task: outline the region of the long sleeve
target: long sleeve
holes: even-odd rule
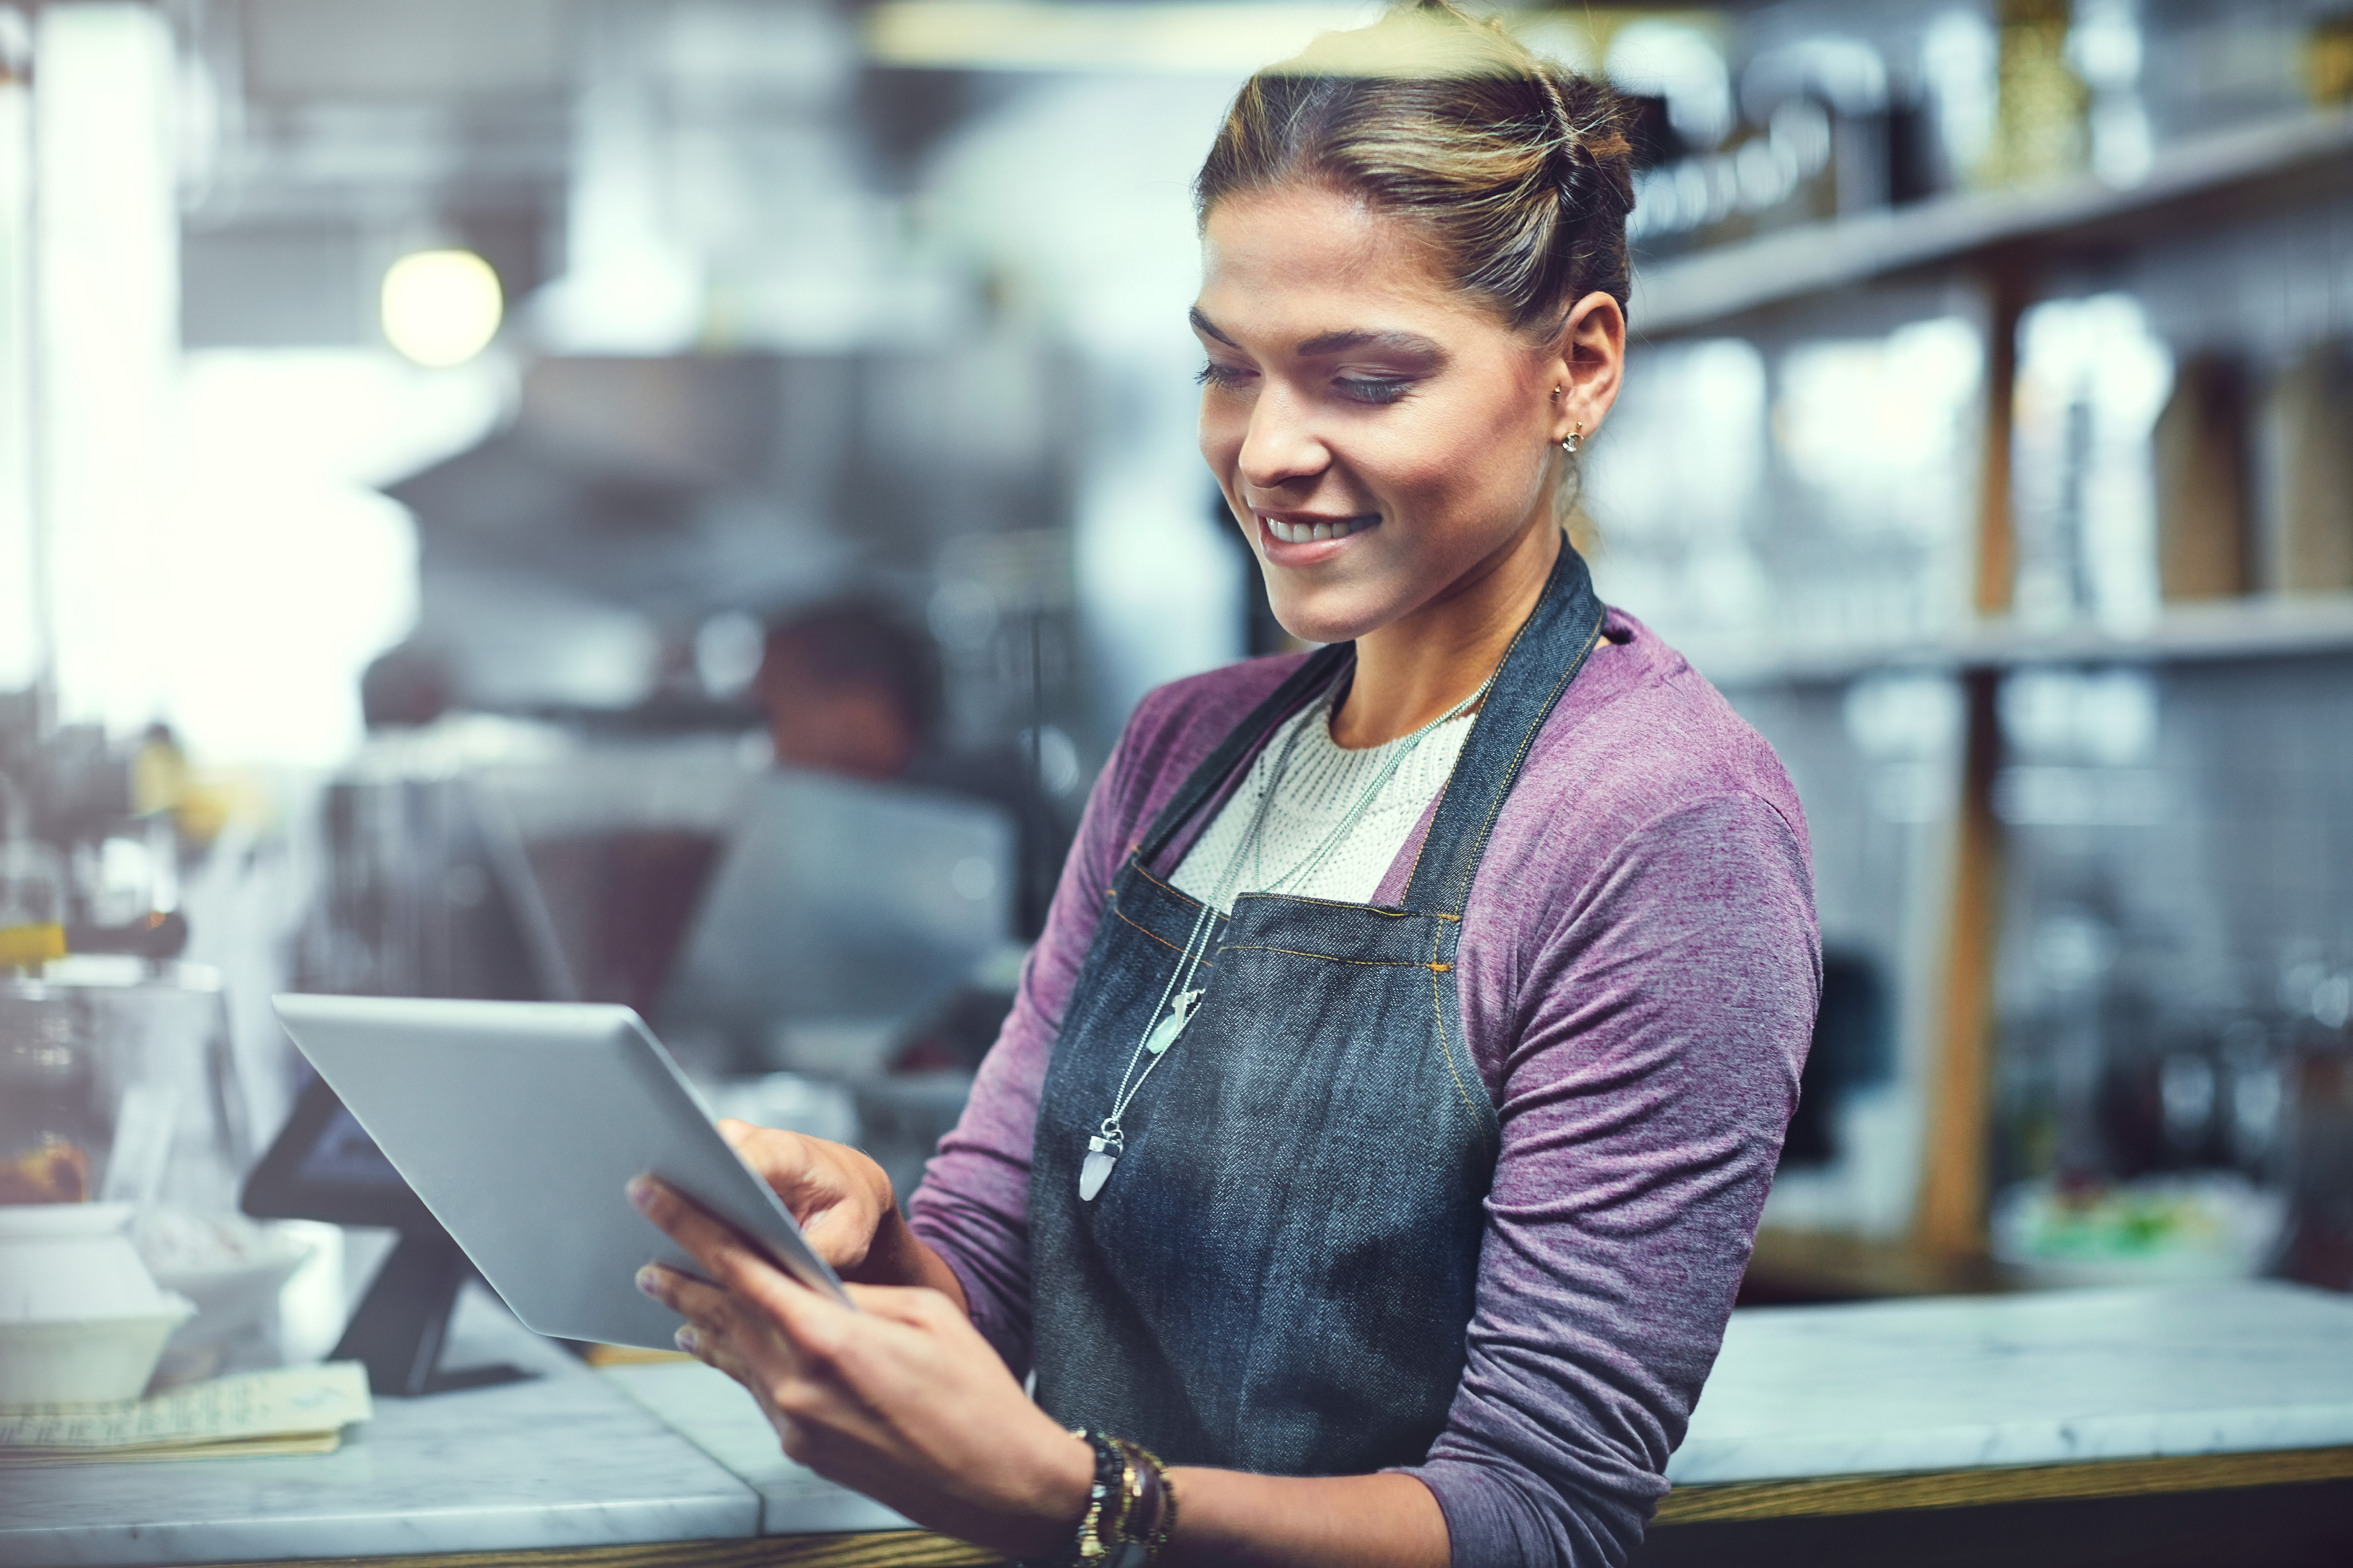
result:
[[[1629,1557],[1665,1483],[1662,1477],[1718,1348],[1791,1110],[1820,985],[1818,951],[1804,840],[1775,806],[1750,794],[1685,803],[1633,831],[1589,878],[1527,877],[1547,856],[1500,866],[1491,900],[1536,905],[1518,911],[1542,940],[1507,978],[1508,953],[1488,951],[1463,981],[1472,1012],[1509,1012],[1478,1033],[1500,1041],[1502,1150],[1492,1195],[1466,1372],[1446,1429],[1418,1474],[1446,1511],[1456,1564],[1617,1564]]]

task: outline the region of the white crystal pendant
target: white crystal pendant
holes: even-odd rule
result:
[[[1169,1013],[1156,1023],[1145,1039],[1145,1048],[1150,1055],[1156,1058],[1164,1054],[1176,1041],[1198,1009],[1203,991],[1198,989],[1183,992],[1172,1002]]]
[[[1079,1193],[1082,1202],[1092,1202],[1101,1191],[1117,1161],[1117,1154],[1111,1152],[1105,1139],[1098,1135],[1091,1137],[1089,1142],[1090,1152],[1084,1156],[1079,1181]]]

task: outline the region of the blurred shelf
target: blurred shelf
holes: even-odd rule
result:
[[[1631,318],[1638,337],[1653,340],[1701,331],[1758,310],[1880,279],[1978,259],[2001,252],[2082,253],[2266,205],[2353,188],[2353,110],[2244,128],[2163,149],[2145,182],[2125,189],[2087,178],[2038,188],[1952,196],[1852,218],[1806,225],[1636,268]]]
[[[1731,689],[1775,685],[1835,684],[1881,671],[1948,671],[2052,664],[2202,663],[2353,652],[2353,594],[2261,596],[2168,605],[2146,630],[2126,632],[2081,624],[2055,628],[2031,628],[2008,621],[1984,621],[1945,638],[1840,649],[1694,655],[1694,662],[1716,686]]]

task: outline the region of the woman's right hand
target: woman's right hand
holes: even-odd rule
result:
[[[890,1179],[877,1163],[859,1150],[799,1133],[762,1128],[732,1118],[718,1122],[721,1133],[754,1170],[765,1180],[795,1218],[811,1247],[846,1280],[864,1284],[927,1287],[943,1290],[961,1310],[966,1307],[961,1286],[950,1269],[911,1231],[897,1205]]]

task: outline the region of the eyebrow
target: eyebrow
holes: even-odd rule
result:
[[[1321,334],[1299,343],[1293,351],[1303,356],[1326,354],[1363,347],[1377,347],[1443,358],[1443,351],[1436,342],[1419,334],[1398,331],[1377,331],[1360,330],[1344,330]],[[1188,309],[1188,321],[1195,331],[1229,347],[1240,348],[1240,344],[1204,315],[1198,307]]]

